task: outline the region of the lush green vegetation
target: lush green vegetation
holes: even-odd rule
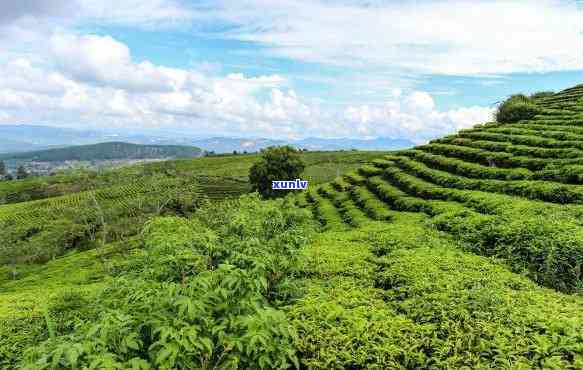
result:
[[[284,200],[267,204],[254,196],[220,205],[210,204],[200,207],[190,219],[175,217],[154,218],[147,223],[137,243],[140,248],[135,255],[111,260],[108,267],[111,278],[89,293],[66,291],[52,299],[44,312],[34,313],[26,320],[3,322],[0,364],[8,366],[18,360],[22,361],[25,368],[198,368],[286,368],[298,362],[294,347],[295,333],[280,308],[297,294],[292,271],[297,262],[299,248],[309,240],[312,228],[311,217],[306,211],[286,205]],[[37,344],[30,351],[11,354],[7,349],[21,348],[32,343]],[[15,330],[21,331],[17,337],[6,335]]]
[[[108,187],[113,187],[129,185],[146,181],[153,175],[163,175],[169,177],[185,177],[194,178],[201,183],[221,185],[226,177],[229,183],[225,190],[233,189],[232,193],[240,194],[247,191],[250,187],[248,177],[250,168],[258,160],[258,155],[254,154],[243,155],[193,158],[143,164],[119,168],[94,171],[82,170],[68,171],[47,177],[32,177],[18,181],[0,181],[0,204],[13,203],[41,199]],[[368,163],[383,154],[379,152],[366,152],[347,151],[343,152],[305,152],[301,154],[306,166],[305,170],[301,177],[313,184],[327,182],[346,172],[355,170],[364,163]],[[220,193],[210,192],[211,196],[218,198],[222,197]],[[245,186],[233,186],[235,182]]]
[[[235,197],[249,190],[248,171],[259,158],[255,155],[221,156],[148,164],[98,173],[72,172],[44,180],[28,179],[0,189],[15,196],[0,208],[3,265],[0,269],[0,368],[57,369],[97,368],[262,369],[583,369],[583,204],[581,129],[583,122],[583,85],[554,94],[536,94],[527,104],[536,104],[537,115],[510,123],[487,123],[409,150],[387,153],[301,153],[306,166],[301,178],[310,180],[309,189],[275,200],[261,200],[258,194]],[[58,190],[21,203],[19,196],[50,187]],[[36,229],[20,230],[16,225],[35,225]],[[85,179],[74,189],[72,179]]]

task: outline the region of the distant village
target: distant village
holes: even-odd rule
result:
[[[50,176],[62,171],[72,169],[79,169],[96,170],[106,168],[112,168],[142,163],[163,161],[171,158],[156,158],[154,159],[131,159],[109,160],[81,161],[76,160],[58,161],[20,161],[14,160],[0,161],[0,180],[7,180],[20,179],[32,176]]]

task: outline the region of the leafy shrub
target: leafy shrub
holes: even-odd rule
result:
[[[97,367],[110,368],[222,368],[226,369],[247,368],[287,368],[298,364],[293,345],[295,335],[287,322],[286,314],[276,308],[297,293],[290,279],[296,266],[299,248],[308,241],[311,225],[309,213],[292,206],[290,198],[269,203],[261,202],[255,195],[241,198],[237,207],[222,208],[224,224],[207,223],[210,210],[200,209],[200,217],[190,220],[175,217],[154,219],[147,224],[142,234],[145,249],[137,264],[113,280],[96,300],[99,314],[97,320],[88,320],[70,334],[57,336],[29,350],[24,359],[25,368],[45,369],[54,367],[71,368]]]
[[[350,191],[350,195],[355,203],[371,218],[377,220],[389,221],[393,217],[391,212],[385,204],[370,191],[364,187],[359,186],[354,188]]]
[[[511,123],[530,119],[540,112],[540,110],[532,100],[526,96],[521,94],[517,95],[513,95],[499,105],[495,115],[496,121],[502,123]]]
[[[8,319],[4,318],[0,321],[0,369],[12,369],[17,368],[17,364],[25,350],[31,346],[39,342],[48,339],[48,332],[44,320],[37,316],[32,317],[21,317]]]
[[[323,227],[325,230],[334,229],[341,229],[345,226],[337,210],[332,201],[322,196],[317,192],[309,189],[306,193],[307,200],[312,204],[314,216]]]

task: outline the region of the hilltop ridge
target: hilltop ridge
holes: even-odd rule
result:
[[[147,145],[113,141],[103,143],[74,146],[36,151],[8,154],[1,154],[0,159],[9,160],[21,160],[50,162],[59,161],[88,161],[101,160],[134,159],[169,158],[183,158],[200,156],[202,152],[200,148],[188,146],[166,145]]]

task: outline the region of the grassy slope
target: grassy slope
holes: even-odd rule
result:
[[[19,279],[14,281],[11,277],[12,268],[0,267],[0,318],[23,316],[38,315],[46,301],[52,294],[75,287],[84,286],[92,286],[107,275],[107,263],[105,266],[96,259],[96,251],[83,251],[58,258],[44,265],[18,266]],[[364,162],[368,162],[384,154],[380,152],[315,152],[304,154],[308,165],[304,176],[315,184],[333,179],[336,175],[356,168]],[[203,176],[215,177],[215,182],[221,183],[221,177],[246,177],[248,170],[258,156],[252,155],[241,155],[175,160],[170,168],[180,174],[187,173]],[[94,183],[110,184],[117,180],[118,186],[142,174],[145,166],[152,173],[160,173],[169,167],[161,163],[156,163],[106,171],[101,176],[94,179]],[[87,173],[71,172],[49,178],[33,178],[17,182],[0,183],[0,189],[21,190],[26,187],[37,187],[41,184],[59,185],[66,190],[70,185],[72,190],[76,181]],[[0,214],[3,208],[9,209],[27,207],[27,203],[0,206]]]

